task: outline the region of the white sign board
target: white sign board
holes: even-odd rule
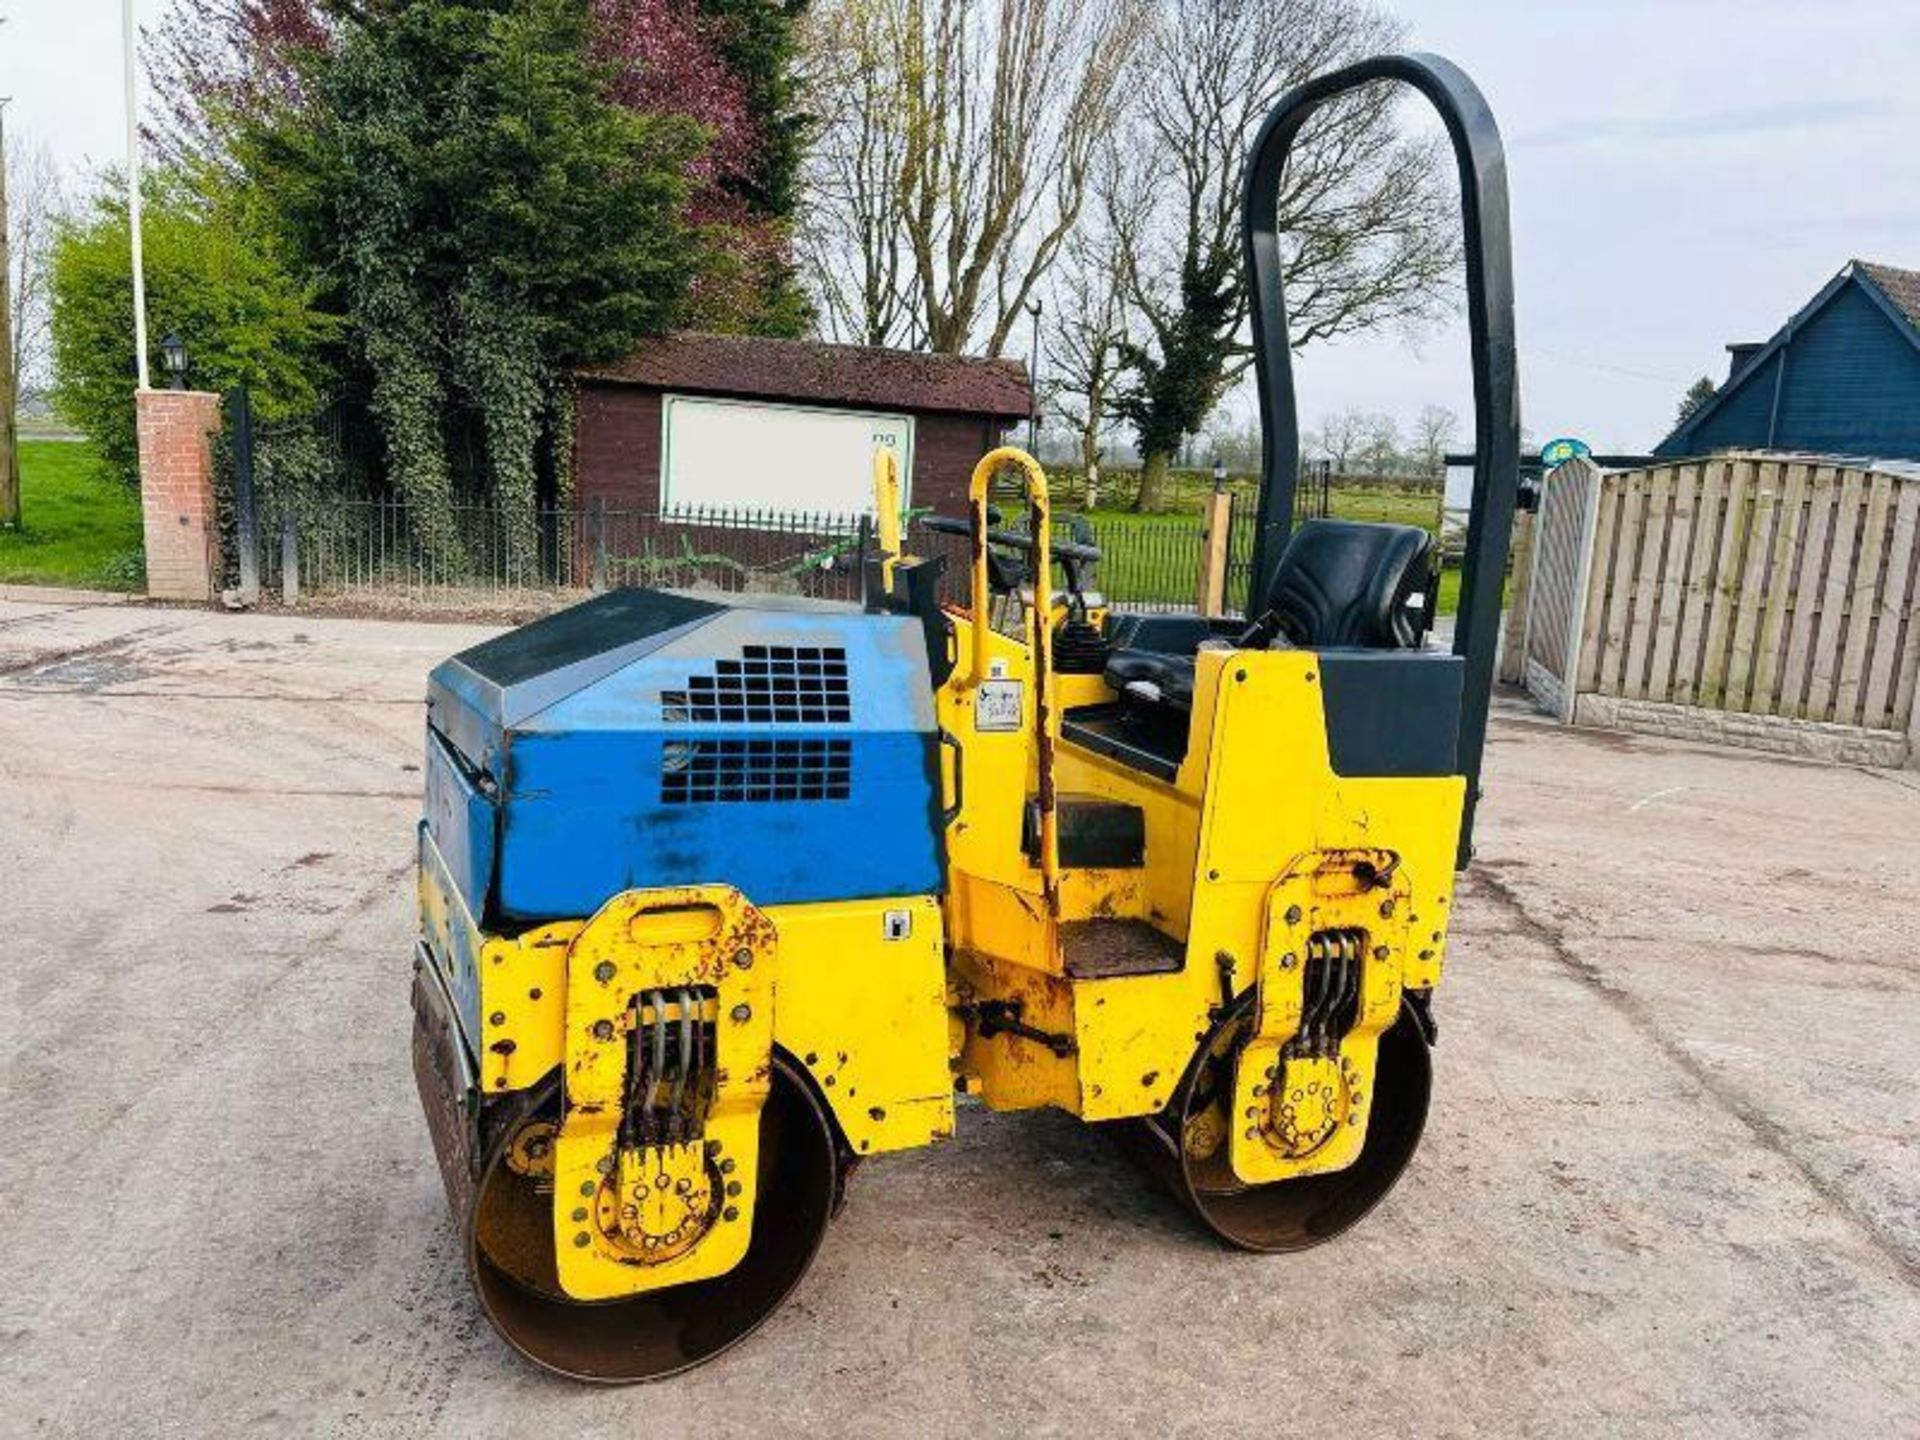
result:
[[[1013,731],[1020,728],[1024,684],[1021,680],[988,679],[982,681],[976,690],[975,713],[975,730],[984,733]]]
[[[911,502],[913,423],[911,416],[669,395],[664,402],[660,503],[663,514],[694,508],[751,509],[842,516],[872,513],[872,457],[877,446],[891,446],[899,458],[903,506]]]

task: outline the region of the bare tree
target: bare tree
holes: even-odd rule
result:
[[[1204,434],[1204,452],[1209,460],[1218,459],[1231,471],[1242,472],[1257,470],[1263,441],[1257,416],[1235,413],[1223,407],[1216,410],[1208,422]]]
[[[1163,0],[1143,47],[1142,74],[1148,78],[1129,150],[1143,165],[1132,205],[1119,211],[1129,238],[1128,290],[1152,340],[1129,355],[1136,382],[1121,402],[1145,457],[1140,509],[1157,508],[1169,459],[1250,363],[1245,336],[1248,306],[1240,233],[1245,161],[1255,128],[1285,91],[1312,76],[1401,44],[1405,28],[1364,0]],[[1277,206],[1292,340],[1295,347],[1372,327],[1427,321],[1447,302],[1446,280],[1459,253],[1457,226],[1447,218],[1448,180],[1438,143],[1403,134],[1392,90],[1374,86],[1322,108],[1292,150]]]
[[[1086,477],[1088,509],[1096,506],[1112,396],[1123,372],[1122,354],[1129,337],[1130,314],[1121,280],[1117,237],[1109,230],[1083,225],[1069,237],[1052,285],[1050,354],[1055,413],[1068,423],[1077,438],[1080,462]]]
[[[1414,421],[1412,443],[1413,457],[1422,474],[1437,477],[1444,474],[1446,450],[1458,432],[1459,418],[1452,410],[1442,406],[1424,406]]]
[[[1330,462],[1335,473],[1346,473],[1365,445],[1373,418],[1367,413],[1351,407],[1339,412],[1323,416],[1320,425],[1309,438],[1310,446]]]
[[[1384,413],[1371,413],[1365,417],[1365,427],[1357,459],[1367,472],[1374,475],[1388,475],[1396,473],[1402,466],[1399,426],[1392,416]]]
[[[1087,201],[1097,149],[1110,137],[1126,94],[1124,85],[1144,27],[1145,0],[834,0],[809,30],[815,44],[815,111],[826,117],[812,160],[814,198],[806,211],[804,253],[828,324],[836,334],[911,343],[945,354],[975,348],[1000,355],[1038,283],[1057,260]]]
[[[51,339],[51,301],[49,285],[49,264],[54,229],[64,211],[65,198],[59,170],[46,144],[21,131],[7,130],[4,161],[7,173],[7,249],[10,265],[12,351],[21,394],[30,396],[45,384]]]
[[[4,102],[0,102],[0,527],[16,527],[22,522],[17,449],[17,414],[20,398],[43,384],[50,333],[48,269],[53,230],[62,209],[59,175],[48,147],[4,126]]]
[[[908,284],[909,264],[900,227],[901,168],[906,139],[892,72],[875,49],[887,33],[883,8],[893,0],[844,0],[808,11],[803,34],[807,90],[815,96],[818,118],[797,238],[801,261],[828,333],[839,339],[874,346],[921,347],[925,342]]]

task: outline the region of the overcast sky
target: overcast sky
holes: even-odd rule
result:
[[[1920,0],[1409,0],[1398,6],[1418,45],[1456,59],[1485,89],[1508,141],[1526,425],[1539,437],[1576,434],[1604,450],[1644,450],[1664,435],[1681,392],[1699,374],[1724,375],[1727,341],[1765,338],[1851,257],[1920,268]],[[44,139],[67,166],[118,158],[123,149],[118,5],[109,0],[0,0],[0,96],[12,96],[8,122]],[[1299,363],[1303,424],[1349,405],[1408,417],[1430,402],[1470,415],[1463,333],[1440,332],[1414,345],[1394,336],[1311,350]],[[160,0],[135,0],[143,24],[160,12]]]

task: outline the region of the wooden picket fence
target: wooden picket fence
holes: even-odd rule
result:
[[[1525,632],[1527,684],[1549,709],[1575,720],[1584,695],[1906,735],[1913,722],[1916,679],[1920,677],[1920,468],[1870,466],[1822,457],[1737,453],[1609,474],[1581,461],[1554,471],[1545,483]],[[1594,710],[1616,716],[1632,706],[1601,704]]]

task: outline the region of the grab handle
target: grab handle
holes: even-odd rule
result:
[[[943,727],[937,732],[941,747],[951,750],[953,759],[953,798],[951,804],[943,807],[943,829],[952,826],[962,812],[964,804],[964,749],[958,737]]]

